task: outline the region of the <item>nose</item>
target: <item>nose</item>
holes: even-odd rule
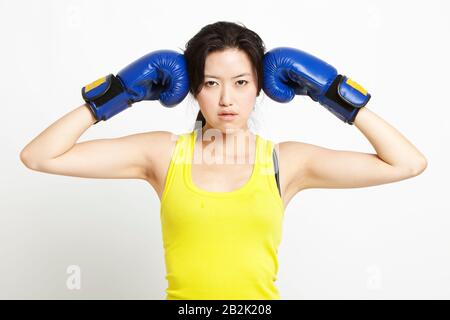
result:
[[[220,103],[221,106],[228,106],[232,105],[232,100],[230,92],[230,88],[229,90],[226,86],[223,86],[223,88],[221,92]]]

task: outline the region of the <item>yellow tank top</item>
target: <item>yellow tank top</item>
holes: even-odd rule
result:
[[[281,240],[284,205],[277,188],[272,157],[273,143],[257,135],[255,140],[256,148],[255,160],[251,177],[241,188],[228,192],[209,192],[198,187],[192,182],[191,168],[195,141],[202,128],[197,128],[191,132],[179,135],[169,167],[161,200],[161,220],[167,280],[166,299],[210,300],[243,299],[255,300],[270,299],[281,299],[275,283],[277,279],[278,265],[277,252]]]

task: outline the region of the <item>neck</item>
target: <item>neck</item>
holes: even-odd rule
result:
[[[207,145],[212,142],[207,143],[208,141],[203,140],[211,140],[210,137],[214,136],[214,139],[219,140],[224,142],[231,141],[235,140],[240,141],[239,139],[244,140],[249,140],[247,139],[253,136],[248,127],[244,128],[231,129],[227,128],[225,132],[219,129],[210,127],[207,123],[202,129],[203,145]]]
[[[217,156],[224,157],[228,161],[242,159],[237,162],[241,162],[248,158],[250,154],[253,154],[256,141],[256,137],[248,128],[228,129],[224,133],[222,130],[210,127],[206,124],[201,131],[201,135],[198,140],[204,152],[209,152],[213,153]]]

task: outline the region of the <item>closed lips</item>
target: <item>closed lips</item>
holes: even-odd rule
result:
[[[219,113],[219,115],[236,115],[236,113],[232,112],[223,112]]]

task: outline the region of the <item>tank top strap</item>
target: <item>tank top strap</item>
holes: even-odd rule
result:
[[[260,145],[260,150],[258,168],[259,171],[258,178],[262,184],[268,185],[270,192],[271,196],[275,197],[275,201],[280,208],[283,213],[284,211],[284,205],[278,188],[277,181],[276,176],[275,178],[276,169],[273,158],[273,153],[275,146],[274,142],[270,140],[260,137],[261,142]]]
[[[269,175],[270,176],[275,174],[275,169],[273,163],[273,158],[272,154],[274,147],[274,143],[270,140],[264,138],[257,134],[256,133],[255,160],[255,169],[257,170],[257,174],[265,178]],[[179,161],[185,161],[186,164],[193,159],[194,145],[195,147],[196,140],[200,139],[200,132],[201,128],[198,128],[189,133],[183,134],[182,138],[179,155],[180,158]]]
[[[260,168],[260,174],[263,176],[272,175],[274,172],[272,163],[273,163],[271,154],[272,150],[272,144],[270,140],[265,139],[261,137],[259,137],[260,141],[260,147],[258,151],[259,155],[258,156],[258,164]]]
[[[183,133],[178,136],[172,156],[170,161],[168,170],[166,176],[163,192],[161,199],[161,204],[164,203],[165,198],[171,187],[175,179],[181,179],[184,168],[188,159],[189,141],[190,133]]]

